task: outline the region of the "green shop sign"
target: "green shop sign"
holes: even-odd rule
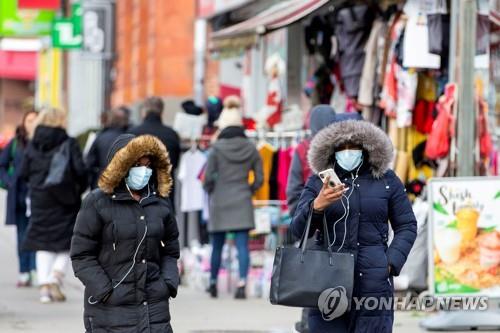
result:
[[[69,18],[57,18],[53,21],[52,32],[52,44],[54,48],[67,49],[76,49],[81,48],[83,39],[82,32],[82,12],[81,5],[77,3],[72,5],[72,16]]]
[[[17,8],[17,0],[0,0],[0,36],[15,37],[33,37],[45,35],[50,35],[53,20],[55,15],[54,11],[48,10],[42,10],[20,9]]]

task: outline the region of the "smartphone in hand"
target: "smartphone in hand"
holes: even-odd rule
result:
[[[335,172],[334,169],[330,168],[329,168],[318,173],[318,175],[323,182],[324,184],[328,177],[330,178],[329,183],[328,185],[331,187],[342,184],[341,180],[339,178]]]

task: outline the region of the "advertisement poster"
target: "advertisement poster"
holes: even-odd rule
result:
[[[430,273],[433,292],[437,295],[483,295],[500,299],[500,177],[472,177],[470,178],[439,178],[431,180],[429,184],[430,216],[431,236],[429,240],[430,252]]]
[[[45,35],[49,35],[51,33],[52,21],[55,15],[55,11],[47,10],[23,9],[17,9],[17,0],[0,0],[0,36],[25,37],[33,37]]]

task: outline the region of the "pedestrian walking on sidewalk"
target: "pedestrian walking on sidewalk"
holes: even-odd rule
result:
[[[36,120],[36,127],[33,138],[27,147],[20,175],[28,182],[30,202],[30,221],[26,237],[23,246],[24,250],[37,251],[36,260],[38,282],[40,286],[40,302],[47,303],[54,301],[65,301],[65,295],[60,291],[69,260],[69,253],[72,231],[81,202],[81,195],[86,188],[88,176],[83,160],[81,151],[76,140],[68,136],[66,129],[66,113],[60,109],[48,108],[41,111]]]
[[[27,203],[28,187],[26,183],[20,176],[22,163],[26,147],[28,143],[29,137],[33,133],[34,124],[37,114],[33,109],[24,114],[22,124],[17,128],[15,137],[10,141],[0,155],[0,184],[7,190],[6,225],[15,225],[17,233],[17,248],[19,264],[19,275],[17,285],[19,287],[28,287],[32,285],[34,275],[36,268],[36,253],[33,251],[26,251],[22,249],[22,245],[25,238],[29,220],[27,216]]]
[[[254,229],[254,214],[252,200],[252,194],[260,188],[263,182],[262,160],[254,144],[249,141],[245,134],[242,121],[239,98],[230,95],[224,102],[224,108],[217,123],[220,133],[209,154],[205,173],[204,188],[209,194],[209,220],[208,229],[211,234],[212,247],[210,285],[208,290],[212,297],[217,297],[217,278],[221,262],[222,251],[225,241],[227,232],[235,233],[235,241],[238,253],[239,271],[240,278],[235,298],[240,299],[246,298],[246,282],[250,263],[248,246],[249,230]],[[253,183],[249,184],[249,171],[253,171],[254,177]]]
[[[308,179],[312,174],[307,157],[310,145],[311,138],[306,138],[298,144],[293,155],[289,173],[286,191],[288,207],[291,215],[293,216],[301,194],[304,187]],[[338,113],[329,105],[321,104],[313,107],[309,116],[309,127],[312,138],[322,129],[333,123],[348,120],[361,120],[362,118],[360,114],[356,112],[348,113]],[[302,313],[301,320],[295,324],[295,330],[300,333],[308,333],[309,331],[307,320],[309,312],[309,308],[305,308]]]
[[[111,146],[119,135],[126,133],[129,122],[128,116],[130,112],[125,106],[122,106],[105,112],[104,117],[103,129],[97,133],[96,137],[90,148],[85,160],[90,173],[90,185],[91,189],[95,189],[97,186],[97,182],[100,175],[106,166],[107,164],[107,154]]]
[[[316,134],[311,143],[308,155],[313,175],[309,179],[301,195],[291,226],[295,235],[299,238],[303,235],[309,215],[312,209],[311,237],[316,230],[322,233],[323,216],[326,220],[330,237],[332,251],[348,252],[355,255],[353,298],[372,297],[389,300],[393,297],[393,277],[399,275],[416,237],[417,223],[403,185],[393,171],[389,169],[393,154],[393,146],[386,134],[374,125],[364,121],[345,121],[333,124]],[[374,332],[387,333],[392,332],[393,320],[393,309],[367,309],[362,305],[358,309],[353,301],[351,310],[340,317],[329,321],[323,320],[325,313],[318,310],[311,310],[309,317],[309,328],[312,333],[341,332]],[[317,173],[329,168],[333,168],[343,184],[334,186],[322,182]],[[394,238],[388,247],[389,219],[394,233]],[[323,242],[328,238],[322,236]]]
[[[171,174],[173,183],[172,184],[172,189],[169,196],[173,208],[175,209],[174,203],[175,185],[175,178],[173,177],[177,169],[180,158],[181,149],[179,136],[173,128],[163,124],[162,116],[164,109],[164,104],[162,98],[152,96],[154,97],[148,97],[141,106],[141,115],[143,118],[143,123],[128,130],[128,133],[133,134],[137,136],[142,135],[152,135],[157,137],[165,146],[169,154],[170,160],[172,167]]]
[[[169,306],[169,297],[176,297],[179,280],[177,261],[179,257],[179,248],[177,224],[168,195],[172,185],[171,166],[167,150],[160,140],[150,135],[138,136],[126,134],[117,137],[108,154],[109,163],[100,177],[97,189],[93,190],[84,200],[76,222],[71,247],[71,260],[76,277],[81,280],[85,287],[84,298],[84,324],[86,332],[145,332],[156,333],[171,332]]]

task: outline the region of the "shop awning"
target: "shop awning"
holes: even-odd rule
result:
[[[0,78],[4,78],[22,80],[35,80],[37,73],[37,52],[30,52],[10,51],[0,50]]]
[[[254,17],[229,27],[223,29],[212,34],[212,40],[216,43],[220,43],[223,39],[244,38],[251,41],[251,37],[267,33],[274,30],[279,29],[298,21],[321,7],[329,2],[329,0],[291,0],[285,2],[279,3],[273,6]]]

